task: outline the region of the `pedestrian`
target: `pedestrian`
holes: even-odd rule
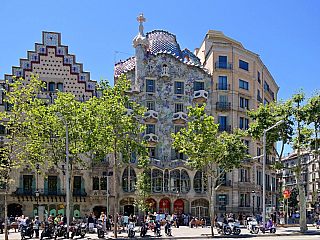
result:
[[[39,218],[40,217],[36,216],[33,222],[33,228],[35,233],[35,237],[38,238],[39,238],[39,227],[40,221],[39,223]]]
[[[90,213],[89,218],[88,216],[89,229],[89,233],[93,233],[94,224],[93,213]]]
[[[274,226],[276,227],[277,221],[277,215],[276,210],[271,216],[272,221]]]
[[[214,227],[218,226],[217,225],[218,220],[218,216],[219,215],[215,214],[214,221]]]
[[[285,221],[284,215],[282,212],[279,217],[280,217],[280,223],[282,227],[284,227]]]

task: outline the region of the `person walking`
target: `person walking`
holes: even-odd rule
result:
[[[35,233],[35,237],[38,238],[39,238],[39,227],[40,221],[39,223],[39,218],[40,217],[36,216],[33,222],[34,226],[33,224],[34,227],[33,228]]]

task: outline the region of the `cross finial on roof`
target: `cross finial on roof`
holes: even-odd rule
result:
[[[137,21],[141,24],[147,20],[145,19],[147,18],[143,17],[143,13],[140,13],[139,17],[137,17]]]

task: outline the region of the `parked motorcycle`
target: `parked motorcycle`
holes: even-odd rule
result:
[[[51,222],[50,225],[47,221],[46,223],[45,221],[43,231],[41,232],[40,239],[41,240],[45,237],[47,238],[51,238],[53,237],[55,232],[54,227],[54,226]]]
[[[71,239],[72,239],[76,236],[81,236],[81,238],[85,238],[84,237],[86,233],[86,227],[87,229],[86,223],[81,223],[79,224],[73,224],[75,225],[71,228],[72,230],[71,235]]]
[[[31,223],[23,225],[22,226],[22,227],[20,231],[21,239],[22,240],[26,239],[24,238],[26,237],[33,238],[34,233],[33,224]]]
[[[274,227],[271,219],[269,219],[265,226],[265,231],[270,231],[270,233],[275,233],[276,231],[275,225]],[[261,223],[260,228],[260,230],[263,231],[263,226]]]
[[[233,218],[229,218],[228,221],[228,225],[229,225],[231,229],[233,234],[238,235],[241,233],[240,225],[239,224],[238,220],[234,220]]]
[[[146,235],[148,227],[147,227],[145,222],[142,222],[142,225],[140,229],[140,236],[143,237]]]
[[[249,218],[248,219],[247,229],[250,233],[254,234],[258,234],[259,233],[259,229],[257,219],[253,217],[251,217]]]
[[[135,235],[134,223],[133,222],[129,222],[128,227],[128,237],[134,237]]]
[[[157,221],[154,226],[154,234],[159,237],[161,236],[161,230],[160,223],[161,222]]]
[[[165,226],[165,234],[168,236],[172,236],[172,230],[171,225],[169,221],[168,220]]]
[[[55,228],[55,232],[54,239],[56,240],[58,236],[59,237],[62,237],[67,238],[67,226],[66,224],[64,225],[57,225],[56,230]]]
[[[97,229],[98,238],[104,238],[105,232],[105,230],[103,228],[103,224],[102,220],[98,219],[100,220],[98,220],[96,225]]]
[[[221,222],[220,223],[218,222],[217,221],[216,226],[217,230],[219,234],[231,235],[230,234],[232,233],[232,229],[231,228],[227,223]]]

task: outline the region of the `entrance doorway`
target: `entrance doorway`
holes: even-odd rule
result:
[[[22,206],[19,204],[9,204],[8,207],[8,213],[7,217],[10,217],[11,215],[15,217],[16,215],[21,216],[22,214]]]
[[[128,216],[130,216],[130,214],[134,214],[134,206],[132,205],[125,205],[124,208],[124,214]]]
[[[96,217],[99,218],[101,214],[101,212],[104,212],[104,214],[107,214],[107,207],[105,206],[97,206],[93,208],[93,211]],[[110,216],[110,213],[109,214]]]

